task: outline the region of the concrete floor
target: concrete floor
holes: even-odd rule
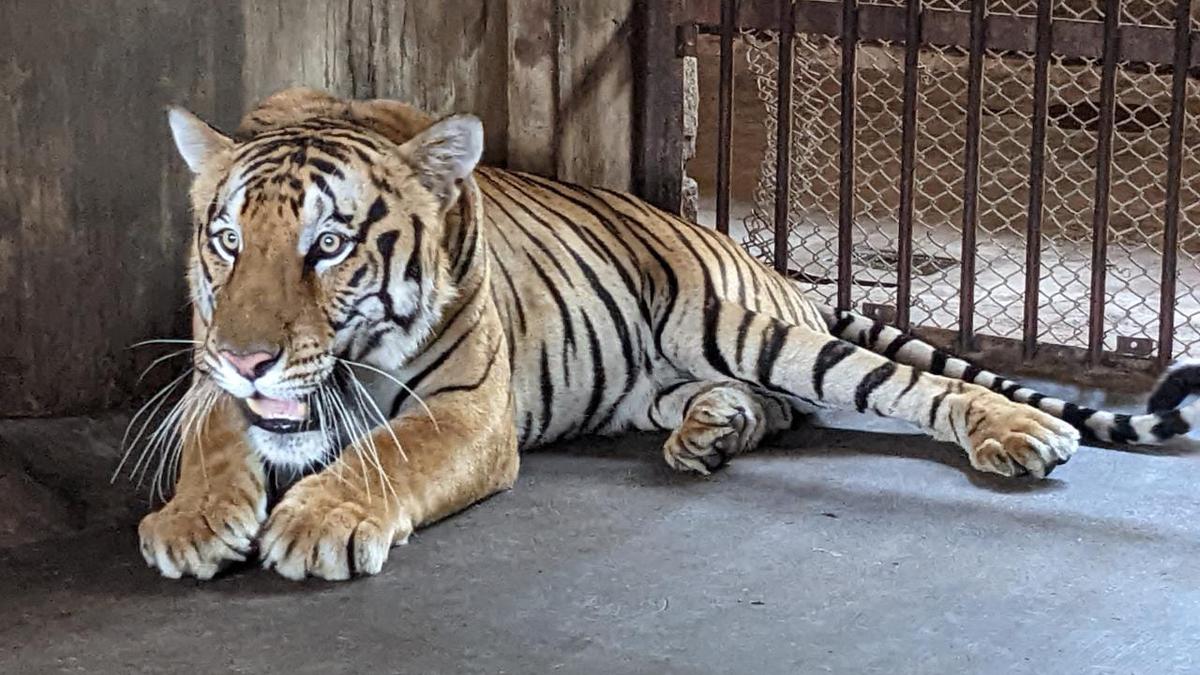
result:
[[[740,458],[713,479],[698,479],[669,473],[655,451],[662,437],[584,440],[527,456],[518,487],[414,536],[411,545],[395,549],[382,575],[349,583],[292,583],[253,568],[207,583],[162,580],[145,567],[136,551],[131,512],[119,518],[120,527],[9,548],[0,557],[0,672],[550,673],[1163,673],[1200,671],[1200,456],[1189,453],[1147,455],[1089,448],[1043,482],[993,480],[975,473],[955,449],[916,437],[812,428],[787,437],[774,448]]]

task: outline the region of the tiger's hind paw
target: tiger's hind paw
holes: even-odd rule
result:
[[[1011,477],[1028,474],[1040,479],[1049,475],[1057,465],[1066,463],[1079,447],[1080,434],[1076,429],[1059,419],[1025,404],[1016,403],[995,394],[989,394],[986,400],[978,401],[968,408],[966,423],[970,430],[968,452],[972,466],[976,469]]]

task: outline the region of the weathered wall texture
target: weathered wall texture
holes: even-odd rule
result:
[[[487,162],[503,163],[507,153],[508,108],[506,86],[507,58],[506,3],[490,0],[243,0],[245,59],[243,83],[246,100],[250,103],[280,89],[298,85],[313,86],[347,96],[398,98],[435,113],[472,112],[483,119],[487,136]]]
[[[486,161],[581,182],[629,188],[631,177],[635,0],[285,0],[244,0],[245,99],[251,102],[283,87],[305,84],[352,96],[399,98],[435,113],[472,112],[483,119],[487,140]]]
[[[142,339],[180,334],[185,287],[179,273],[182,245],[188,231],[184,171],[167,139],[163,105],[182,99],[198,112],[220,123],[233,122],[240,107],[241,15],[231,3],[204,6],[167,0],[8,0],[0,4],[0,414],[47,414],[103,407],[126,399],[136,378],[139,359],[129,346]]]
[[[0,416],[74,414],[123,405],[152,391],[154,381],[135,386],[139,370],[162,351],[129,348],[139,340],[184,335],[187,323],[182,266],[189,219],[186,208],[187,173],[173,151],[163,114],[164,105],[180,102],[221,128],[232,128],[248,104],[283,87],[306,84],[347,96],[400,98],[436,113],[473,112],[483,119],[487,136],[486,161],[587,183],[630,188],[634,132],[632,62],[636,41],[634,0],[213,0],[204,3],[169,0],[3,0],[0,4]]]
[[[514,168],[557,176],[565,180],[624,189],[631,188],[634,145],[634,87],[633,66],[638,12],[634,0],[509,0],[508,5],[508,165]]]

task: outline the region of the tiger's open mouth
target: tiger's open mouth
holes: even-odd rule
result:
[[[311,430],[316,426],[310,415],[311,408],[307,401],[278,399],[269,398],[257,393],[249,398],[241,399],[244,411],[251,424],[274,433],[294,433]]]

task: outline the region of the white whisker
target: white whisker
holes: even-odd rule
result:
[[[155,454],[159,454],[159,460],[152,479],[150,494],[152,501],[156,492],[161,500],[166,501],[167,487],[174,485],[174,480],[177,476],[184,443],[187,437],[187,428],[204,393],[203,384],[194,384],[175,405],[147,442],[147,449],[151,458]],[[143,468],[138,483],[139,487],[151,463],[147,463]]]
[[[194,388],[195,394],[186,413],[180,423],[176,439],[169,448],[173,454],[168,471],[168,477],[174,477],[177,481],[180,471],[182,458],[187,443],[194,442],[198,453],[203,475],[207,483],[208,478],[203,449],[203,423],[211,411],[211,402],[215,395],[212,387],[207,385],[207,380],[196,384]]]
[[[133,450],[138,444],[149,424],[155,417],[171,393],[192,371],[189,369],[164,386],[141,407],[130,420],[127,426],[120,445],[126,448],[109,482],[114,482],[128,460]],[[133,428],[150,407],[154,407],[143,422],[132,442],[129,442],[129,436]]]
[[[434,426],[436,431],[440,432],[440,428],[436,419],[431,410],[422,398],[405,383],[394,376],[378,368],[359,362],[337,357],[339,361],[349,366],[355,366],[363,368],[383,376],[399,386],[415,399],[422,407]]]
[[[398,499],[396,492],[381,463],[378,453],[378,449],[375,443],[373,434],[368,433],[368,438],[370,443],[371,453],[371,459],[376,470],[380,478],[381,486],[381,491],[387,492],[390,491],[393,497]],[[366,389],[358,382],[356,377],[351,373],[354,383],[358,387],[355,391],[356,397],[359,403],[358,407],[361,412],[364,408],[363,403],[363,393]],[[389,424],[388,425],[385,420],[384,425],[392,435],[403,457],[403,452]],[[363,427],[367,426],[367,422],[364,416],[360,412],[360,420]]]
[[[343,474],[344,463],[333,461],[333,453],[340,450],[340,433],[334,418],[334,412],[329,402],[329,387],[322,382],[317,392],[317,411],[319,424],[326,438],[327,445],[325,459],[326,465],[330,466],[335,475],[341,483],[347,483]]]
[[[332,456],[332,447],[337,441],[336,437],[331,436],[326,426],[327,422],[327,414],[325,410],[327,399],[327,387],[326,383],[321,383],[318,388],[313,398],[313,402],[318,421],[318,425],[326,440],[326,446],[320,459],[321,466],[325,468],[329,467]],[[340,483],[347,483],[339,466],[335,466],[331,470]]]
[[[195,346],[203,343],[199,341],[183,339],[149,339],[141,341],[130,346],[129,349],[133,349],[148,345],[163,344],[182,344]]]
[[[164,420],[158,426],[147,442],[149,446],[162,454],[164,461],[178,437],[181,424],[191,410],[192,406],[198,395],[196,386],[192,386],[187,390]],[[156,479],[159,477],[156,472]],[[160,473],[162,468],[160,463]]]
[[[168,360],[193,351],[193,349],[188,347],[169,353],[154,360],[143,370],[135,382],[135,386],[141,382],[151,370],[161,363]]]
[[[386,428],[397,448],[402,459],[407,463],[408,459],[398,438],[395,433],[390,421],[383,413],[376,402],[370,395],[366,388],[357,377],[351,368],[346,368],[349,374],[352,382],[358,390],[360,401],[364,399],[370,404],[376,415],[379,421],[380,425]]]
[[[334,393],[330,398],[339,417],[350,443],[350,447],[363,456],[365,456],[365,447],[361,445],[362,441],[358,429],[352,426],[352,421],[343,401]],[[371,501],[370,483],[366,473],[366,466],[360,464],[361,474],[367,494],[368,501]]]
[[[169,429],[173,429],[180,415],[182,414],[187,395],[178,400],[167,415],[160,423],[147,441],[147,445],[133,471],[138,473],[137,486],[140,488],[152,463],[152,459],[156,453],[160,456],[154,477],[157,480],[161,474],[166,460],[166,455],[162,451],[161,445]],[[142,458],[151,459],[143,464]],[[153,500],[153,485],[150,493]],[[138,469],[139,465],[141,469],[139,473]]]

